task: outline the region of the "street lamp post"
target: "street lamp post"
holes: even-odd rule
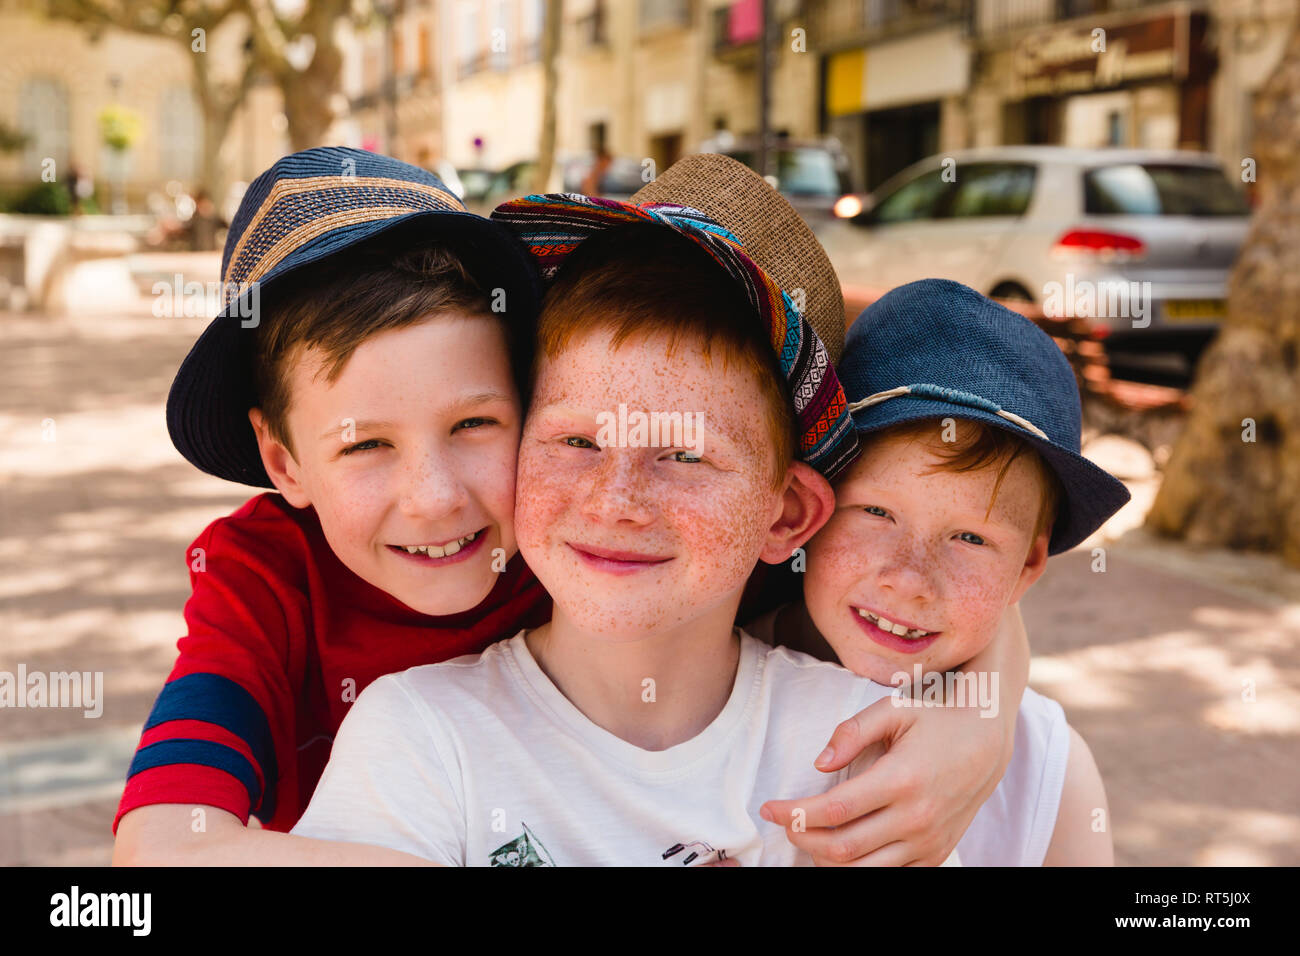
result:
[[[773,0],[761,0],[761,26],[759,38],[758,63],[759,93],[759,109],[758,140],[756,154],[756,167],[760,175],[767,176],[769,167],[770,113],[771,59],[773,33],[772,26]]]

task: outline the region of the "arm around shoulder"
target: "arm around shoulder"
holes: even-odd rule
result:
[[[1064,784],[1053,836],[1043,866],[1114,866],[1114,856],[1109,809],[1103,782],[1089,747],[1079,733],[1071,726],[1069,752]]]

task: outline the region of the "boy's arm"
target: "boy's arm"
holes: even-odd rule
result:
[[[295,721],[298,710],[296,691],[303,686],[308,611],[306,595],[293,582],[300,555],[286,537],[275,504],[256,500],[235,515],[213,522],[187,554],[199,556],[190,566],[191,596],[185,607],[186,635],[180,639],[178,659],[148,718],[132,763],[114,824],[116,834],[125,816],[156,806],[214,807],[244,822],[255,811],[267,822],[279,816],[282,828],[298,815],[296,779]],[[138,847],[123,847],[125,857],[134,855]]]
[[[434,866],[429,860],[387,848],[354,843],[328,841],[244,826],[238,817],[220,808],[177,804],[145,805],[124,815],[120,821],[112,861],[114,866]],[[194,828],[200,819],[204,828],[198,833]]]
[[[1028,676],[1029,648],[1018,604],[1005,613],[998,634],[986,649],[961,668],[965,672],[988,672],[990,684],[996,674],[996,716],[986,717],[978,706],[957,707],[952,701],[941,707],[900,706],[899,694],[880,700],[838,726],[815,766],[828,773],[844,768],[871,746],[884,744],[885,753],[866,770],[824,793],[802,799],[773,800],[763,805],[764,817],[787,827],[787,837],[822,865],[940,865],[954,849],[981,806],[995,790],[1010,761],[1014,746],[1015,720]],[[793,829],[796,808],[803,811],[800,831]]]
[[[1107,799],[1100,774],[1090,750],[1083,738],[1071,726],[1069,755],[1059,809],[1051,843],[1044,860],[1043,866],[1114,866],[1114,856]],[[1094,829],[1100,820],[1100,829]]]

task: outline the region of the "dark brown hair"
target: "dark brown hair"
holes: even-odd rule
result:
[[[457,256],[442,246],[428,244],[400,249],[381,244],[352,253],[341,263],[337,257],[287,278],[257,329],[253,353],[253,370],[257,399],[271,434],[293,452],[286,419],[291,402],[289,369],[307,348],[323,352],[326,381],[335,382],[356,349],[375,334],[412,325],[432,315],[454,311],[474,315],[493,316],[488,297]],[[508,323],[506,329],[517,380],[528,363],[517,355],[522,344],[513,341]]]
[[[699,348],[708,360],[717,348],[725,371],[732,362],[756,375],[763,397],[763,412],[774,447],[776,470],[773,485],[779,484],[793,459],[796,442],[796,422],[793,402],[765,328],[761,326],[758,312],[741,290],[703,248],[666,228],[650,224],[634,224],[610,229],[584,241],[566,260],[542,305],[538,329],[538,357],[556,358],[573,337],[597,330],[611,330],[615,348],[634,338],[667,335],[669,358],[678,347]]]

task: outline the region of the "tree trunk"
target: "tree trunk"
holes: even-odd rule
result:
[[[343,56],[335,40],[335,24],[348,14],[352,0],[316,0],[306,5],[301,20],[295,25],[282,23],[275,15],[273,2],[249,2],[250,26],[256,55],[273,77],[282,95],[290,148],[293,152],[322,145],[333,118],[332,98],[339,91]],[[303,69],[297,69],[290,60],[289,45],[303,37],[311,37],[313,44],[311,59]]]
[[[558,0],[546,0],[541,47],[543,74],[542,115],[538,157],[533,186],[534,192],[543,192],[547,190],[554,164],[556,137],[556,105],[558,81],[558,60],[561,34],[562,3]]]
[[[1196,544],[1278,551],[1287,562],[1300,566],[1300,27],[1295,26],[1279,65],[1257,97],[1255,158],[1260,202],[1229,283],[1227,322],[1199,365],[1187,427],[1176,445],[1147,523],[1155,531]]]

